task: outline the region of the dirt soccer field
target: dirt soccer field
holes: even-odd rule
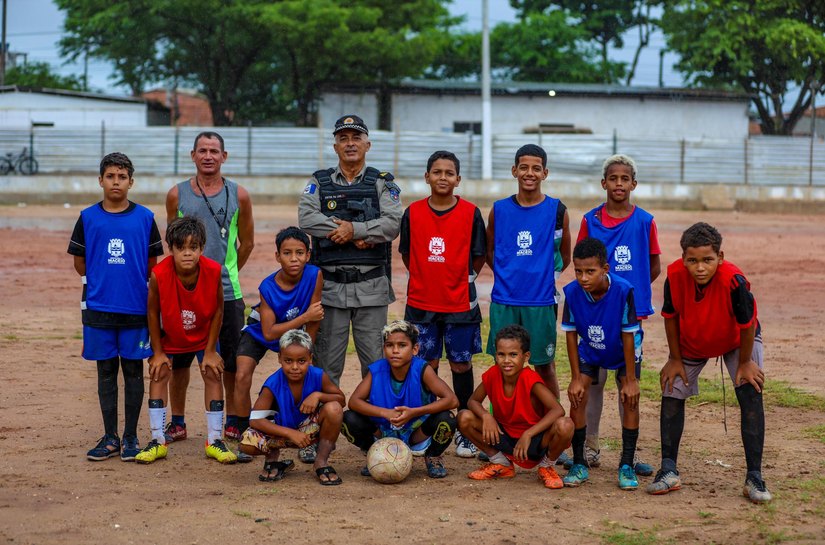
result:
[[[520,471],[514,480],[475,483],[465,477],[479,462],[455,458],[452,447],[447,453],[448,478],[428,480],[422,459],[416,459],[412,475],[400,485],[381,485],[359,475],[363,455],[341,438],[331,460],[344,480],[342,487],[321,488],[309,466],[301,465],[280,483],[261,483],[256,479],[262,462],[224,467],[203,457],[204,427],[201,380],[194,373],[187,409],[190,439],[171,445],[169,458],[145,467],[113,459],[93,464],[84,455],[102,434],[94,363],[81,360],[80,283],[65,248],[80,207],[33,206],[0,208],[0,293],[6,302],[0,321],[1,378],[0,417],[0,542],[5,543],[335,543],[599,543],[825,543],[825,346],[821,333],[825,317],[825,217],[707,212],[657,212],[664,266],[679,255],[678,239],[683,229],[699,219],[716,225],[725,236],[724,253],[747,273],[757,299],[765,340],[767,426],[764,475],[776,501],[766,506],[754,506],[741,497],[745,469],[737,406],[728,406],[725,434],[718,368],[707,367],[702,388],[712,394],[689,406],[680,456],[683,490],[659,497],[617,490],[616,477],[620,437],[614,388],[604,403],[602,467],[592,470],[590,482],[578,489],[545,490],[532,472]],[[640,445],[642,458],[658,466],[658,398],[652,385],[667,355],[662,319],[656,316],[646,324],[645,363]],[[255,206],[256,247],[241,277],[247,304],[257,303],[257,284],[274,266],[274,235],[280,228],[297,223],[295,206]],[[389,309],[394,316],[403,316],[405,274],[396,258],[394,284],[399,301]],[[358,382],[356,357],[350,354],[342,386],[348,396]],[[278,364],[272,353],[263,360],[255,377],[254,392]],[[492,277],[485,267],[479,286],[488,303]],[[148,441],[148,418],[141,415],[140,443]],[[583,210],[571,210],[571,227],[575,236]],[[662,278],[653,287],[657,306],[661,304]],[[476,377],[490,364],[485,357],[476,362]],[[165,227],[161,207],[155,207],[160,229]],[[573,278],[570,269],[562,277],[563,284]],[[447,364],[440,373],[450,383]],[[652,477],[639,477],[642,489]],[[560,357],[559,369],[567,367],[566,357]],[[728,382],[728,403],[735,398]]]

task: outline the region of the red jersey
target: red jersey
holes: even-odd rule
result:
[[[409,275],[407,302],[410,306],[427,311],[448,313],[469,311],[470,307],[469,284],[469,270],[473,222],[476,206],[463,199],[459,199],[455,207],[446,214],[439,216],[430,207],[426,198],[409,205],[410,232]]]
[[[482,381],[493,408],[493,416],[509,436],[518,439],[527,430],[540,421],[546,411],[537,412],[531,400],[531,390],[536,383],[544,384],[539,374],[530,368],[523,368],[519,375],[512,397],[506,397],[504,391],[503,376],[499,367],[495,365],[483,373]]]
[[[218,308],[217,294],[221,283],[221,265],[205,256],[200,257],[198,278],[195,288],[191,290],[185,288],[176,274],[173,256],[169,256],[160,262],[153,270],[157,283],[160,307],[161,327],[164,334],[160,340],[164,352],[171,354],[195,352],[205,349],[212,320]]]
[[[696,297],[697,285],[680,258],[667,267],[667,275],[674,312],[661,312],[665,318],[678,318],[680,331],[680,347],[683,358],[694,359],[706,359],[722,355],[740,346],[740,330],[750,328],[757,320],[757,312],[755,299],[752,319],[746,324],[739,324],[735,316],[730,292],[736,285],[735,275],[744,277],[744,273],[735,265],[727,261],[722,262],[711,280],[703,289],[703,297],[697,302]],[[746,280],[748,290],[750,285]]]

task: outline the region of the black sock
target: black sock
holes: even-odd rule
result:
[[[124,437],[137,437],[137,428],[141,410],[142,400],[144,396],[143,365],[143,361],[121,358],[121,367],[123,371],[124,381],[125,414]]]
[[[453,388],[459,401],[459,405],[458,410],[468,409],[467,404],[474,391],[474,378],[472,368],[468,371],[461,373],[452,372]]]
[[[249,427],[249,420],[250,420],[249,416],[238,416],[237,419],[238,427],[241,433],[245,432]]]
[[[622,452],[619,467],[626,465],[633,467],[635,452],[640,429],[629,429],[622,426]]]
[[[586,459],[584,455],[584,447],[586,436],[586,426],[575,430],[572,440],[572,445],[574,464],[587,465]]]
[[[761,466],[764,442],[765,426],[763,402],[762,395],[749,383],[735,389],[741,412],[741,433],[745,454],[748,472],[761,472]]]
[[[675,468],[677,460],[679,447],[684,427],[685,409],[685,400],[668,397],[663,397],[661,405],[660,418],[661,451],[662,461],[662,467],[666,465],[665,460],[669,460]]]
[[[97,361],[98,379],[98,390],[99,402],[103,419],[105,435],[118,436],[118,386],[117,379],[118,373],[119,359],[116,357]]]

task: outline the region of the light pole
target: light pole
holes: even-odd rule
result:
[[[491,96],[490,55],[490,43],[489,10],[488,0],[483,0],[482,7],[483,28],[482,29],[482,88],[481,92],[482,98],[482,179],[488,181],[492,179],[492,129]]]
[[[816,96],[821,86],[820,82],[816,80],[813,80],[810,85],[812,95],[811,100],[811,129],[809,155],[809,186],[813,186],[813,153],[816,129]]]

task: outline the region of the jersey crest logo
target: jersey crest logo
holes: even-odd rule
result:
[[[195,312],[190,310],[181,310],[181,317],[182,323],[184,330],[190,330],[195,328],[196,316]]]
[[[630,249],[627,245],[620,245],[615,248],[614,253],[614,258],[616,262],[615,271],[629,271],[633,269],[632,265],[630,263],[632,255]]]
[[[532,236],[530,230],[525,230],[519,232],[517,236],[517,244],[519,249],[516,253],[517,256],[523,256],[532,255],[532,251],[530,248],[533,242]]]
[[[601,325],[590,325],[588,328],[588,332],[589,344],[592,348],[603,350],[606,348],[603,342],[605,338],[604,330]]]
[[[433,262],[445,262],[445,258],[441,255],[445,252],[445,242],[443,238],[434,236],[431,239],[429,243],[429,250],[431,254],[428,259],[428,261]]]
[[[285,316],[286,321],[290,321],[298,317],[300,313],[300,309],[297,307],[293,307],[286,311]]]
[[[126,260],[122,257],[125,251],[125,245],[122,239],[116,238],[111,238],[108,244],[107,250],[111,257],[109,257],[108,262],[110,264],[125,264]]]
[[[329,210],[333,210],[337,208],[337,203],[335,200],[331,200],[327,202],[327,207]]]

